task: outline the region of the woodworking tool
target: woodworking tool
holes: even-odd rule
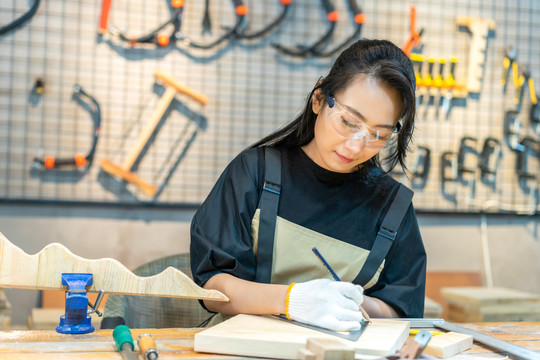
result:
[[[272,43],[272,46],[281,53],[286,55],[304,57],[317,54],[331,39],[336,27],[337,22],[339,19],[339,14],[330,0],[321,0],[322,6],[326,14],[326,20],[329,24],[326,32],[316,41],[311,45],[297,45],[296,48],[290,48],[277,43]]]
[[[265,36],[280,25],[285,19],[291,8],[292,0],[279,0],[282,6],[282,10],[280,14],[275,19],[271,21],[263,28],[257,31],[249,33],[245,30],[236,34],[236,37],[242,39],[253,39]],[[210,24],[209,14],[205,6],[205,15],[203,23],[203,30],[209,31],[210,27],[209,22]],[[206,25],[204,24],[209,23]]]
[[[6,25],[0,27],[0,35],[2,35],[20,26],[34,16],[40,4],[40,0],[34,0],[34,2],[29,10],[21,16],[10,23]]]
[[[96,98],[88,93],[79,85],[75,83],[73,90],[73,97],[77,99],[80,104],[88,105],[83,102],[82,98],[87,98],[93,106],[93,111],[91,115],[93,121],[93,125],[92,143],[90,149],[87,154],[77,154],[70,158],[56,158],[53,156],[42,156],[41,154],[33,158],[33,167],[39,169],[52,169],[67,166],[72,166],[81,167],[88,166],[92,163],[100,134],[101,122],[101,108]]]
[[[447,77],[444,79],[443,84],[444,89],[446,89],[443,100],[441,108],[445,119],[447,119],[452,104],[453,94],[453,90],[455,86],[455,69],[457,62],[457,57],[453,56],[450,60],[450,68]]]
[[[157,187],[143,180],[131,171],[134,165],[147,145],[170,105],[178,92],[185,94],[197,101],[203,106],[207,104],[208,100],[207,96],[191,89],[170,76],[160,71],[155,71],[154,76],[166,85],[166,89],[155,108],[153,114],[140,133],[134,147],[130,152],[121,165],[117,165],[106,159],[102,159],[100,164],[102,169],[106,172],[133,184],[143,191],[147,195],[154,196],[157,191]]]
[[[428,331],[426,330],[410,329],[409,331],[409,335],[415,335],[422,331]],[[434,336],[444,334],[444,332],[433,331],[429,331],[433,337]]]
[[[528,86],[531,102],[533,106],[537,104],[538,100],[536,96],[534,82],[533,78],[530,75],[530,70],[529,65],[525,64],[520,67],[520,74],[517,80],[517,85],[514,99],[514,103],[516,106],[516,110],[520,113],[523,101],[523,94],[525,90],[524,88]]]
[[[505,55],[503,61],[503,72],[501,80],[501,84],[503,87],[503,92],[505,92],[507,87],[508,78],[511,68],[513,68],[513,65],[516,59],[517,53],[516,49],[513,46],[509,45],[505,51]]]
[[[360,326],[360,329],[350,331],[349,333],[333,331],[326,328],[321,327],[314,325],[309,324],[288,319],[285,315],[273,315],[274,318],[300,326],[314,330],[324,333],[342,338],[348,340],[353,341],[357,341],[360,337],[369,323],[367,321],[363,321]]]
[[[146,360],[156,360],[158,357],[158,353],[157,348],[152,336],[147,333],[139,335],[137,341],[140,353]]]
[[[420,356],[430,340],[433,334],[426,330],[420,330],[415,336],[412,341],[401,349],[399,353],[401,359],[416,359]]]
[[[467,84],[466,88],[468,92],[476,93],[480,93],[482,82],[483,68],[485,63],[486,55],[487,39],[491,31],[495,30],[495,21],[490,19],[486,19],[475,17],[458,16],[456,20],[457,26],[467,28],[472,35],[469,56],[469,64],[467,76]]]
[[[175,1],[171,1],[171,14],[168,20],[163,23],[153,30],[146,34],[138,36],[130,36],[119,30],[119,28],[113,25],[108,31],[112,36],[119,39],[130,46],[132,46],[143,44],[152,44],[160,47],[164,47],[170,44],[175,44],[179,37],[181,28],[184,8],[184,0],[177,0]],[[167,29],[167,33],[163,32]]]
[[[95,309],[97,309],[102,298],[103,294],[101,291],[96,302],[92,307],[92,311],[88,311],[89,302],[86,287],[93,284],[92,274],[88,273],[62,273],[62,285],[69,287],[65,294],[65,315],[60,316],[60,323],[56,328],[57,332],[68,334],[80,334],[93,332],[95,328],[91,323],[90,313],[95,312],[101,317],[101,313]]]
[[[517,174],[520,179],[534,179],[540,175],[530,171],[539,168],[529,165],[529,157],[533,156],[540,160],[540,142],[530,137],[525,137],[520,143],[524,151],[517,152]]]
[[[213,41],[209,43],[200,43],[192,40],[180,34],[178,38],[181,42],[181,43],[193,48],[205,49],[205,50],[213,48],[222,43],[223,41],[236,38],[239,33],[244,23],[246,16],[248,12],[248,8],[242,0],[233,0],[233,5],[234,3],[236,21],[234,25],[228,29],[225,33]]]
[[[416,29],[416,9],[413,4],[410,8],[410,30],[409,37],[402,49],[404,53],[408,56],[410,56],[413,49],[420,46],[421,37],[423,33],[424,29],[422,27],[419,32]]]
[[[127,326],[123,325],[118,325],[113,331],[113,337],[118,348],[118,349],[122,356],[124,360],[138,360],[138,356],[136,352],[134,352],[134,344],[131,332]]]
[[[413,164],[411,171],[412,175],[412,179],[415,183],[416,186],[420,185],[424,186],[427,181],[428,176],[431,162],[431,150],[426,146],[419,145],[415,152],[415,156]]]
[[[502,154],[501,146],[500,141],[492,137],[489,137],[485,139],[483,146],[482,151],[480,155],[479,166],[481,173],[482,177],[489,180],[493,182],[495,181],[496,174]]]
[[[328,270],[335,281],[342,281],[339,277],[335,272],[330,265],[324,258],[321,253],[320,253],[316,247],[312,248],[313,252],[321,262],[327,270]],[[372,322],[369,316],[360,304],[359,309],[361,311],[363,316],[368,323]]]
[[[441,158],[441,164],[440,168],[441,174],[441,190],[445,197],[451,197],[454,201],[457,193],[457,184],[459,176],[458,174],[457,155],[453,152],[447,151],[442,153]],[[452,190],[448,191],[447,185],[448,181],[452,183]]]
[[[102,34],[106,33],[108,26],[108,22],[110,9],[112,1],[113,0],[103,0],[102,3],[100,18],[98,28],[98,34]]]
[[[356,0],[348,0],[349,8],[353,15],[354,27],[355,29],[352,34],[339,44],[335,46],[331,49],[323,51],[319,49],[313,51],[312,55],[320,57],[328,57],[332,56],[346,47],[346,46],[360,35],[363,25],[366,19],[366,17],[359,5],[356,2]]]
[[[437,328],[448,331],[452,331],[463,334],[472,336],[474,340],[496,350],[514,355],[520,359],[527,360],[540,360],[540,353],[508,342],[477,331],[473,330],[448,322],[443,319],[431,318],[397,318],[393,320],[409,322],[411,328]]]
[[[460,139],[460,144],[458,152],[457,160],[458,170],[458,175],[461,177],[466,173],[474,174],[476,172],[478,164],[478,154],[475,148],[476,143],[477,139],[467,136],[465,136]],[[467,154],[475,155],[476,159],[476,163],[472,167],[466,163]]]
[[[503,124],[503,132],[506,144],[513,150],[518,151],[524,151],[524,147],[519,142],[521,135],[521,122],[519,118],[519,112],[514,110],[510,110],[505,112]]]

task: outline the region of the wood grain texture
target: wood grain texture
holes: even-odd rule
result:
[[[305,348],[307,339],[311,337],[337,339],[336,337],[267,316],[245,315],[238,315],[195,335],[194,351],[234,355],[266,357],[280,359],[296,359],[299,348]],[[340,341],[354,348],[357,359],[363,356],[378,357],[389,355],[401,348],[408,336],[409,322],[378,319],[372,319],[372,323],[368,325],[361,337],[356,342],[342,339]]]
[[[448,314],[449,320],[459,322],[500,321],[509,321],[540,320],[540,295],[501,287],[446,287],[441,290],[442,295],[448,304]]]
[[[220,301],[228,301],[227,297],[218,291],[204,289],[195,284],[192,279],[179,270],[171,267],[156,275],[147,277],[140,277],[136,275],[115,259],[107,258],[89,260],[75,255],[61,244],[55,243],[49,244],[36,255],[29,255],[11,243],[4,235],[0,232],[0,287],[49,290],[67,290],[62,284],[62,273],[93,273],[93,285],[88,287],[86,291],[95,292],[104,289],[107,293],[149,296],[156,296],[201,299],[210,299]]]
[[[122,359],[115,347],[112,335],[112,330],[98,330],[89,334],[72,335],[60,334],[51,330],[42,330],[38,331],[0,331],[0,359],[19,360],[105,359]],[[198,353],[193,350],[193,341],[194,335],[203,329],[198,328],[194,329],[131,329],[132,334],[135,339],[142,333],[150,333],[156,341],[160,360],[179,359],[198,359],[202,360],[211,359],[240,359],[240,357]],[[497,323],[465,324],[466,327],[533,350],[540,351],[540,322],[522,322],[510,323]],[[479,344],[475,343],[472,348],[464,353],[450,358],[458,360],[471,359],[495,359],[500,360],[509,359],[503,354],[497,353],[490,349]],[[413,340],[411,336],[407,341]]]
[[[424,353],[441,358],[447,358],[461,353],[471,348],[473,344],[473,336],[453,332],[449,332],[444,334],[433,336],[424,351]]]

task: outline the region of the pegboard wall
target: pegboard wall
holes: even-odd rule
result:
[[[208,50],[187,44],[211,44],[236,26],[235,1],[211,1],[209,9],[210,27],[203,25],[205,1],[186,1],[178,18],[182,20],[169,46],[137,45],[120,39],[121,33],[133,38],[150,32],[168,20],[176,11],[167,1],[113,0],[108,19],[108,32],[98,34],[102,0],[45,0],[40,3],[34,16],[15,29],[0,35],[0,198],[4,202],[61,202],[167,206],[200,205],[227,163],[244,148],[296,116],[319,77],[326,74],[335,57],[294,57],[279,52],[271,45],[277,43],[298,50],[297,44],[313,44],[330,28],[321,1],[293,0],[283,21],[264,36],[253,39],[228,38]],[[496,1],[432,0],[405,2],[396,0],[356,1],[367,17],[360,34],[364,37],[389,39],[402,48],[410,35],[410,5],[416,6],[416,30],[422,29],[421,46],[414,51],[424,56],[422,77],[429,68],[428,58],[434,57],[433,78],[438,74],[439,59],[457,58],[454,75],[457,84],[467,83],[474,31],[456,23],[459,16],[494,20],[483,51],[480,90],[462,95],[455,91],[448,113],[442,106],[446,92],[436,88],[418,88],[419,99],[415,140],[407,165],[414,173],[408,178],[397,172],[392,175],[414,189],[416,209],[428,212],[507,212],[538,215],[540,164],[540,128],[537,117],[530,115],[534,100],[525,81],[520,108],[513,102],[521,79],[510,72],[506,88],[501,85],[503,62],[508,46],[514,47],[519,76],[528,65],[531,79],[540,80],[540,2],[533,0]],[[159,107],[170,86],[153,76],[158,69],[191,89],[208,97],[206,106],[178,92],[130,170],[140,179],[156,187],[155,195],[144,194],[139,188],[107,173],[99,166],[104,159],[122,168],[136,149],[138,138]],[[260,30],[282,14],[284,7],[279,0],[257,1],[244,1],[249,10],[241,27],[249,33]],[[347,0],[331,0],[340,16],[327,48],[333,48],[355,32],[355,24]],[[0,4],[0,24],[5,25],[25,14],[34,2],[13,0]],[[73,161],[75,154],[87,156],[96,137],[95,151],[84,166],[65,166],[49,169],[34,158],[45,160],[47,156]],[[75,84],[97,101],[101,114],[99,131],[95,128],[98,121],[97,106],[90,98],[74,91]],[[172,35],[174,21],[162,30]],[[450,64],[444,65],[443,78],[448,76]],[[486,138],[489,146],[481,156]]]

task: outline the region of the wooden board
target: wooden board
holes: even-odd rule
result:
[[[337,339],[354,348],[356,353],[356,358],[374,358],[389,355],[401,348],[408,336],[409,322],[381,319],[375,319],[369,324],[359,340],[355,342],[347,340],[279,320],[268,316],[246,315],[237,315],[209,329],[195,335],[194,351],[223,354],[266,357],[280,359],[297,359],[298,349],[305,348],[308,337]]]
[[[443,288],[441,292],[448,304],[448,314],[449,320],[459,322],[502,321],[540,320],[540,295],[525,292],[506,288],[496,287],[491,288],[485,287],[457,287],[455,288]]]
[[[107,293],[137,295],[205,299],[221,301],[228,301],[227,297],[219,291],[203,289],[195,284],[192,279],[179,270],[171,267],[156,275],[147,277],[140,277],[136,275],[115,259],[108,258],[89,260],[75,255],[62,245],[57,243],[50,244],[37,254],[30,256],[11,243],[4,235],[0,233],[0,287],[51,290],[64,290],[68,288],[62,285],[62,273],[93,273],[93,284],[86,289],[93,293],[104,289]]]
[[[444,334],[433,336],[424,351],[425,354],[436,356],[440,358],[447,358],[458,354],[467,350],[471,348],[473,344],[473,337],[469,335],[462,334],[454,332],[449,332]]]

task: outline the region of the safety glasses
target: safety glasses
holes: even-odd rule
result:
[[[326,99],[328,106],[326,113],[326,117],[337,134],[346,139],[360,140],[365,139],[366,147],[373,149],[382,149],[388,144],[391,139],[395,138],[401,129],[401,124],[398,122],[393,130],[374,128],[368,125],[362,120],[347,110],[328,94],[326,94]]]

